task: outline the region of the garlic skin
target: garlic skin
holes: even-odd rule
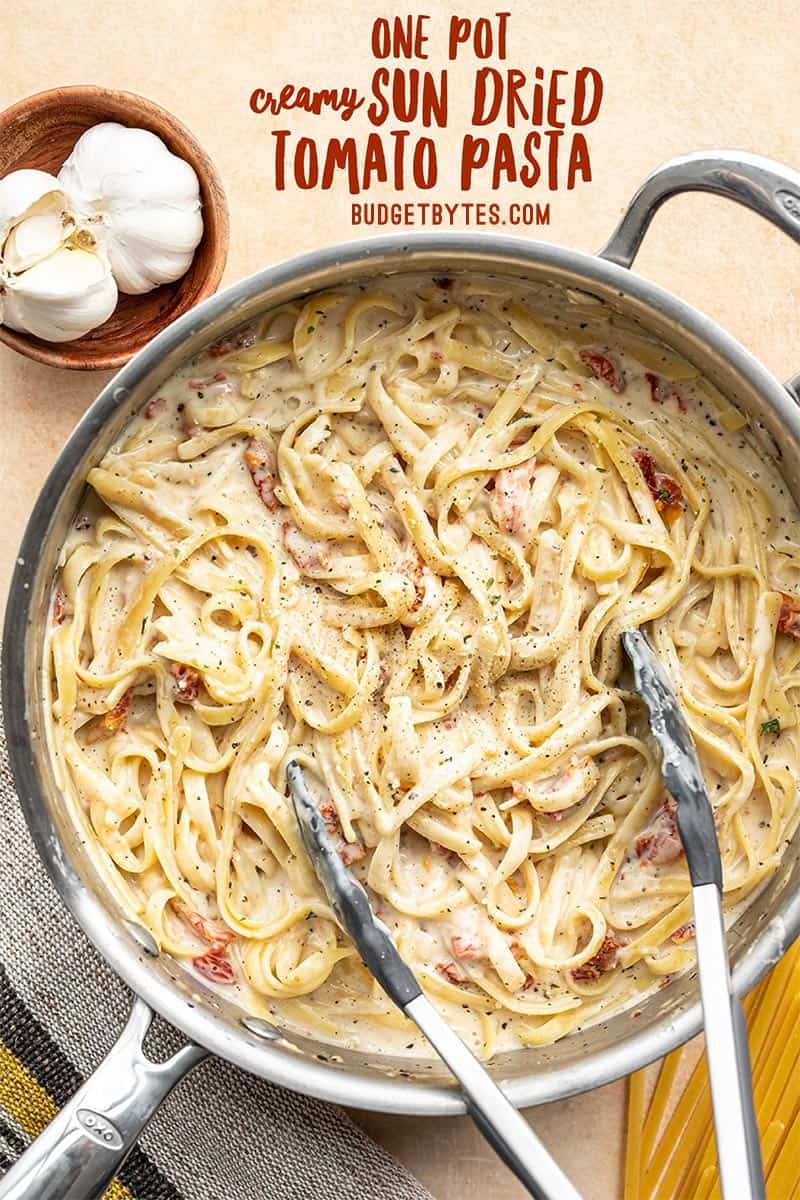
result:
[[[93,126],[82,135],[59,173],[58,183],[68,196],[76,216],[91,227],[105,251],[120,291],[129,294],[142,294],[164,283],[171,282],[186,274],[203,233],[203,224],[198,179],[192,167],[170,151],[159,137],[148,131],[109,122]]]
[[[62,342],[76,339],[105,322],[114,311],[118,298],[118,289],[105,256],[94,248],[84,248],[74,238],[17,276],[6,276],[2,282],[3,290],[1,320],[9,328],[30,334],[50,342]]]

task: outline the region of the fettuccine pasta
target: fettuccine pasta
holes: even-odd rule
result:
[[[774,869],[797,824],[800,544],[796,507],[740,414],[689,364],[589,296],[497,278],[404,276],[351,285],[281,308],[194,359],[153,396],[94,469],[55,584],[48,652],[51,752],[73,821],[123,911],[150,929],[164,951],[256,1013],[332,1042],[420,1051],[418,1040],[368,974],[337,924],[301,847],[284,780],[288,760],[302,764],[344,860],[361,879],[426,991],[481,1054],[550,1042],[633,1003],[694,961],[688,874],[644,710],[629,689],[618,637],[625,627],[645,626],[676,685],[697,744],[718,824],[728,913],[735,914]]]

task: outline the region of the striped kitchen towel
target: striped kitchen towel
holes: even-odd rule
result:
[[[216,1058],[203,1063],[168,1097],[106,1195],[109,1200],[413,1200],[431,1200],[430,1194],[395,1160],[357,1127],[341,1109],[277,1088]],[[8,765],[0,718],[0,1175],[17,1158],[108,1051],[127,1019],[132,1001],[129,992],[96,952],[63,907],[35,851],[19,807]],[[181,1039],[161,1022],[152,1036],[154,1048],[175,1049]]]

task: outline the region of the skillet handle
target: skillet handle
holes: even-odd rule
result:
[[[154,1063],[144,1055],[143,1042],[154,1013],[137,997],[127,1025],[103,1062],[0,1181],[0,1200],[92,1200],[99,1200],[164,1098],[185,1075],[207,1056],[207,1051],[190,1042],[164,1063]]]
[[[693,191],[711,192],[737,202],[767,219],[796,241],[800,243],[800,172],[782,164],[758,155],[736,150],[719,150],[694,153],[672,159],[655,170],[637,190],[619,224],[600,255],[607,260],[624,267],[631,266],[653,217],[664,201],[677,194]]]

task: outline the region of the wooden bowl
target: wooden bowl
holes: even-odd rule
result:
[[[57,174],[79,137],[89,128],[106,120],[154,131],[175,154],[192,164],[200,184],[204,232],[188,271],[181,279],[142,295],[121,295],[112,316],[102,325],[72,342],[52,343],[0,326],[0,341],[31,358],[52,366],[74,369],[117,369],[164,327],[217,289],[227,258],[229,238],[229,216],[223,186],[214,165],[188,130],[171,114],[150,101],[135,94],[92,86],[72,86],[45,91],[22,101],[0,113],[0,177],[18,168],[36,168]]]

